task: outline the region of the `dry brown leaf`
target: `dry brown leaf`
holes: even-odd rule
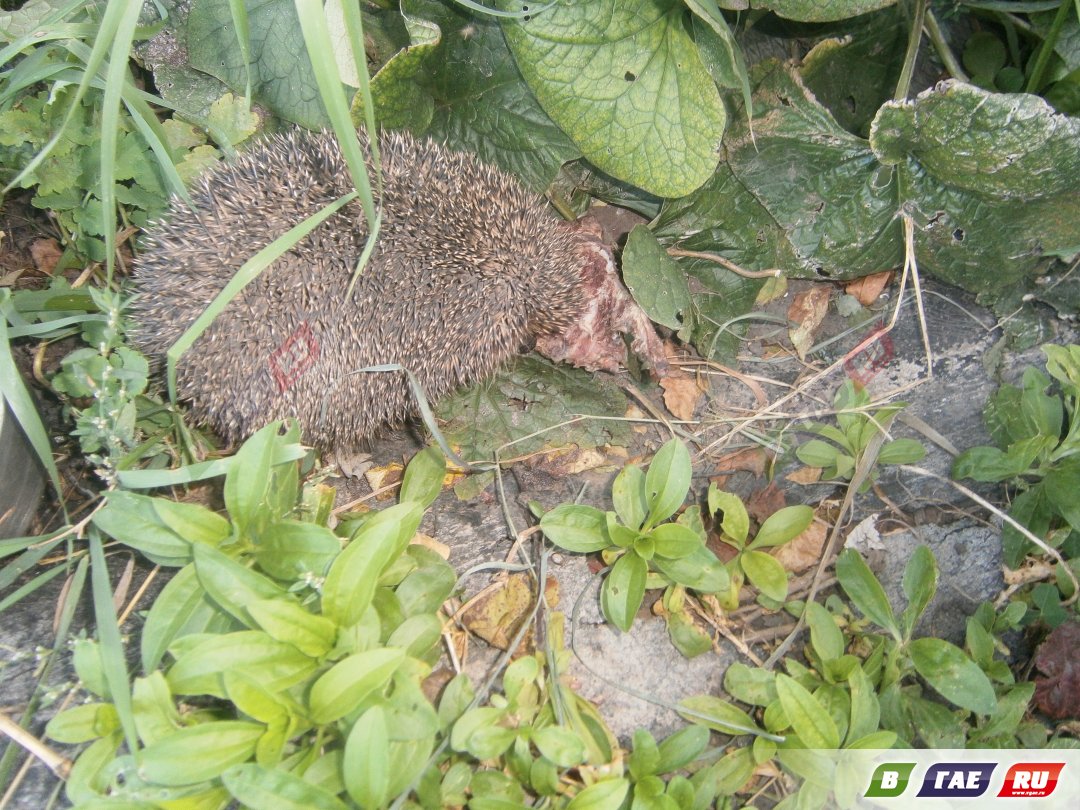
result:
[[[816,520],[799,535],[791,541],[775,549],[772,553],[785,569],[794,573],[799,573],[817,565],[821,558],[829,530],[824,522]]]
[[[364,473],[365,480],[374,492],[384,488],[389,488],[376,496],[376,500],[383,501],[396,498],[396,493],[392,486],[401,482],[405,467],[399,463],[393,463],[380,467],[373,467]]]
[[[753,491],[745,502],[747,512],[760,526],[768,517],[786,506],[786,501],[784,493],[777,485],[775,480],[763,488]]]
[[[846,285],[845,292],[854,297],[865,307],[870,307],[875,303],[892,276],[892,271],[884,271],[857,279]]]
[[[813,484],[820,480],[823,470],[815,467],[802,467],[786,475],[786,479],[794,483],[801,484]]]
[[[770,457],[763,448],[755,446],[740,449],[721,456],[716,462],[716,473],[721,476],[732,472],[743,471],[752,473],[756,477],[763,476]]]
[[[417,532],[410,541],[410,545],[420,545],[425,547],[439,555],[443,560],[448,560],[450,553],[450,547],[430,536],[421,532]]]
[[[689,421],[693,420],[696,409],[704,393],[696,378],[681,372],[672,372],[659,381],[664,391],[663,397],[664,403],[670,413],[680,420]]]
[[[57,264],[63,254],[63,250],[57,241],[51,238],[38,238],[30,244],[29,250],[36,269],[40,272],[49,275],[53,274]]]
[[[797,294],[788,310],[787,316],[789,323],[794,325],[789,328],[789,337],[800,359],[804,359],[807,352],[812,347],[814,335],[827,314],[831,289],[824,285],[817,285]]]
[[[507,577],[501,587],[493,588],[480,596],[459,619],[467,629],[493,646],[505,650],[531,613],[535,600],[532,577],[525,573],[514,573]],[[558,601],[558,585],[554,577],[549,576],[546,583],[545,592],[548,606],[554,607]],[[533,632],[531,627],[525,635],[519,648],[518,653],[532,648]]]

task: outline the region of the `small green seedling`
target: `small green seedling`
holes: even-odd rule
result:
[[[902,402],[891,403],[870,414],[866,409],[870,402],[869,394],[849,379],[837,390],[834,400],[838,427],[815,422],[806,423],[801,429],[821,436],[830,442],[813,439],[801,445],[796,451],[798,459],[809,466],[822,468],[825,480],[851,480],[875,436],[880,432],[887,431],[896,414],[907,405]],[[917,462],[925,456],[925,448],[915,439],[897,439],[884,442],[878,454],[873,468],[859,489],[861,493],[867,491],[877,476],[877,464],[907,464]]]
[[[1080,345],[1043,345],[1049,377],[1034,367],[1025,370],[1020,387],[1003,384],[989,402],[984,417],[996,446],[977,446],[966,451],[956,458],[952,471],[953,478],[968,478],[981,482],[1005,482],[1016,491],[1008,514],[1038,536],[1047,537],[1049,544],[1060,549],[1075,569],[1080,557],[1080,503],[1076,496],[1080,487]],[[1035,547],[1008,523],[1003,528],[1004,563],[1014,570]],[[1072,596],[1072,582],[1059,570],[1058,585],[1065,597]],[[1057,613],[1058,622],[1066,617],[1060,609]],[[1054,380],[1060,392],[1050,390]],[[1041,601],[1050,595],[1044,588]]]
[[[708,490],[708,507],[712,514],[722,513],[718,527],[720,539],[737,550],[737,555],[726,564],[730,581],[729,586],[720,597],[720,604],[730,611],[739,606],[739,591],[747,579],[768,599],[775,603],[784,603],[788,592],[788,574],[777,559],[761,549],[783,545],[801,534],[813,520],[813,511],[809,506],[799,505],[782,508],[765,520],[755,537],[749,541],[750,521],[745,506],[737,496],[720,490],[713,483]]]
[[[672,439],[657,452],[646,474],[637,465],[627,465],[615,479],[612,491],[614,511],[605,512],[589,505],[563,504],[544,514],[539,525],[547,537],[562,549],[582,553],[601,552],[612,567],[602,586],[601,604],[605,617],[623,632],[628,631],[643,600],[646,589],[677,584],[706,594],[726,590],[729,584],[728,573],[712,552],[707,549],[697,510],[688,510],[675,522],[665,522],[680,509],[689,491],[692,469],[688,450],[680,441]]]

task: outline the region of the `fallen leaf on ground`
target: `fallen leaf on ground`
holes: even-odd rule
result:
[[[530,616],[536,599],[532,577],[524,573],[515,573],[507,577],[500,587],[492,588],[478,597],[459,619],[467,629],[493,646],[506,650],[526,619]],[[549,576],[544,589],[548,606],[554,608],[558,601],[558,584],[554,577]],[[530,627],[516,653],[533,648],[533,631]]]
[[[40,272],[49,275],[54,273],[56,266],[63,254],[63,250],[57,241],[51,238],[38,238],[31,243],[29,250],[36,269]]]
[[[776,548],[772,554],[785,569],[796,574],[816,566],[819,562],[824,549],[828,531],[827,527],[824,523],[815,520],[799,535],[789,542]]]
[[[760,525],[771,515],[786,506],[786,500],[783,492],[774,481],[769,483],[766,487],[753,491],[746,500],[746,508],[749,515]]]
[[[788,310],[787,317],[790,324],[789,337],[800,359],[804,359],[806,354],[813,344],[814,335],[826,316],[831,292],[830,288],[824,285],[816,285],[805,291],[797,294]]]
[[[785,476],[788,481],[799,484],[811,484],[819,481],[823,472],[822,468],[810,467],[802,467]]]
[[[364,478],[373,491],[377,492],[381,489],[390,487],[376,496],[376,500],[383,501],[396,498],[396,491],[393,487],[401,482],[405,467],[399,463],[392,463],[381,467],[373,467],[364,472]]]
[[[892,276],[892,271],[884,271],[856,279],[845,286],[845,292],[854,297],[865,307],[870,307],[875,303]]]
[[[1056,720],[1080,718],[1080,622],[1066,622],[1057,627],[1043,642],[1035,656],[1035,665],[1046,677],[1036,679],[1035,702],[1039,709],[1049,717]]]
[[[751,473],[756,477],[761,477],[764,473],[770,457],[763,448],[755,446],[740,449],[726,454],[717,459],[715,466],[717,475],[724,475],[734,472],[743,471]]]
[[[668,411],[678,419],[686,421],[694,420],[695,411],[702,397],[704,392],[695,378],[682,372],[672,372],[665,376],[659,383],[664,391],[663,399]]]

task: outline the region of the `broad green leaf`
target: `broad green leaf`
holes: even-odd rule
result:
[[[557,5],[525,21],[504,21],[504,32],[521,73],[550,117],[566,131],[594,166],[658,196],[676,197],[694,190],[710,177],[718,162],[718,147],[727,118],[716,88],[683,24],[681,5],[665,0],[601,0],[592,3]],[[501,8],[517,8],[512,0],[500,0]]]
[[[166,585],[151,606],[144,625],[140,641],[142,667],[145,672],[152,672],[156,669],[167,649],[175,639],[192,632],[203,632],[211,621],[225,616],[208,597],[197,576],[194,564],[190,564],[180,570]]]
[[[664,617],[671,642],[682,655],[687,658],[692,658],[712,650],[712,639],[709,634],[696,624],[684,610],[683,612],[667,612]]]
[[[68,709],[55,716],[46,726],[45,732],[48,737],[60,743],[71,744],[86,742],[108,735],[121,728],[115,707],[110,703],[88,703]]]
[[[719,512],[723,512],[721,527],[722,532],[733,540],[741,547],[746,543],[749,531],[749,517],[744,504],[736,495],[719,489],[715,484],[710,484],[708,492],[708,507],[711,514],[715,516]]]
[[[585,759],[586,753],[585,746],[577,735],[568,728],[560,726],[548,726],[534,732],[530,741],[535,745],[542,755],[560,768],[571,768],[580,765]]]
[[[404,660],[404,650],[390,648],[380,648],[351,655],[336,664],[312,685],[309,700],[312,720],[320,724],[330,723],[353,711],[366,697],[387,684],[394,672]]]
[[[261,527],[263,510],[269,493],[273,453],[281,423],[273,422],[258,431],[245,441],[233,458],[225,478],[224,491],[225,504],[231,519],[242,537],[254,528]]]
[[[564,163],[580,157],[580,151],[544,112],[518,70],[496,18],[474,12],[460,4],[423,0],[405,0],[390,12],[399,26],[403,21],[408,43],[394,41],[393,49],[407,44],[387,61],[372,80],[371,89],[378,123],[385,127],[423,133],[453,149],[471,151],[486,161],[520,177],[530,188],[540,192],[550,185]],[[372,14],[365,8],[365,34],[370,34]],[[359,112],[360,99],[358,94],[354,112]]]
[[[656,527],[648,534],[655,544],[655,555],[669,559],[682,559],[693,553],[702,546],[701,540],[697,533],[688,527],[675,523],[667,523]]]
[[[758,667],[752,668],[740,662],[735,662],[728,667],[724,677],[724,689],[732,698],[748,704],[763,707],[777,700],[777,696],[775,688],[775,675],[770,671]]]
[[[612,498],[615,511],[619,518],[625,526],[634,531],[638,530],[644,522],[648,509],[645,497],[645,475],[636,464],[628,464],[616,477],[612,486]]]
[[[1028,682],[1015,685],[999,698],[997,707],[986,724],[980,730],[980,736],[987,739],[1000,735],[1014,735],[1019,725],[1028,711],[1030,702],[1037,688],[1035,683]]]
[[[688,556],[674,560],[657,557],[650,563],[665,576],[679,584],[702,593],[716,593],[727,590],[730,584],[730,576],[726,568],[709,549],[702,544]]]
[[[461,448],[459,452],[466,459],[489,458],[494,451],[512,443],[512,453],[521,456],[538,451],[551,441],[550,427],[558,426],[559,441],[586,449],[606,445],[629,446],[631,431],[625,422],[608,420],[578,419],[583,414],[609,415],[626,413],[627,397],[615,383],[566,364],[555,364],[533,355],[519,358],[506,370],[440,402],[436,410],[438,417],[447,422],[442,431],[447,439]],[[529,402],[527,409],[508,407],[508,402]]]
[[[843,453],[837,447],[817,439],[813,439],[800,445],[796,450],[796,454],[799,460],[808,466],[825,469],[835,465],[837,457]]]
[[[892,98],[901,72],[910,23],[910,10],[899,4],[889,10],[847,20],[826,39],[819,40],[801,60],[799,70],[807,86],[844,129],[864,137],[868,134],[871,121],[882,104]]]
[[[840,737],[835,724],[828,712],[808,690],[792,678],[783,674],[777,674],[776,679],[777,692],[785,713],[793,729],[805,747],[819,749],[837,749],[840,745]]]
[[[694,724],[675,732],[659,743],[658,750],[659,756],[656,773],[669,774],[681,769],[693,761],[704,752],[708,745],[710,736],[708,728],[704,726]]]
[[[607,548],[610,544],[606,532],[607,521],[605,513],[593,507],[571,504],[561,504],[543,515],[540,521],[540,526],[545,535],[558,546],[567,550],[582,553],[589,553]]]
[[[691,722],[730,735],[752,733],[760,729],[747,713],[728,702],[716,697],[705,695],[697,695],[678,701],[679,714]]]
[[[346,810],[346,805],[329,792],[285,770],[265,768],[254,764],[242,764],[231,767],[222,773],[222,781],[232,797],[251,810],[262,810],[273,807],[277,810]]]
[[[649,513],[643,528],[648,529],[672,516],[685,501],[691,483],[692,469],[689,452],[684,444],[678,439],[670,439],[654,456],[645,477],[645,490]]]
[[[812,646],[819,657],[824,661],[831,661],[839,658],[844,654],[845,646],[843,634],[837,626],[832,614],[823,606],[815,601],[805,604],[807,623],[810,629]]]
[[[375,705],[364,712],[353,726],[345,743],[343,769],[346,789],[350,797],[362,807],[383,807],[387,802],[390,779],[389,744],[386,715],[382,707]]]
[[[290,698],[281,693],[270,693],[249,676],[239,671],[230,671],[225,673],[223,679],[227,696],[240,712],[261,723],[271,726],[275,723],[288,719],[290,713],[299,714],[300,707]]]
[[[813,520],[814,514],[812,507],[802,505],[797,505],[782,508],[768,517],[763,524],[749,547],[755,549],[780,545],[790,541],[807,529]]]
[[[294,4],[291,0],[270,0],[262,3],[247,3],[249,63],[252,93],[256,100],[270,108],[275,114],[309,129],[326,127],[329,121],[322,105],[311,64],[307,55]],[[192,67],[216,77],[238,93],[244,93],[248,73],[245,64],[243,51],[238,47],[229,0],[197,0],[192,5],[187,22],[188,61]]]
[[[465,673],[459,673],[444,688],[438,704],[438,717],[444,729],[459,718],[465,711],[475,696],[470,679]]]
[[[69,801],[77,805],[100,799],[108,788],[108,783],[104,768],[113,761],[123,737],[122,733],[118,731],[110,735],[96,740],[83,750],[74,762],[66,780],[65,793]]]
[[[911,641],[908,648],[912,663],[917,671],[937,692],[956,705],[979,714],[990,715],[997,709],[997,701],[993,687],[984,672],[958,648],[942,639],[922,638]]]
[[[473,735],[482,730],[496,726],[506,716],[506,710],[492,706],[484,706],[467,710],[455,723],[451,732],[450,745],[456,751],[462,752],[470,750],[470,741]],[[513,733],[512,730],[510,742],[512,743]]]
[[[246,567],[214,548],[199,544],[192,548],[196,574],[207,595],[222,609],[247,626],[252,627],[253,623],[245,605],[264,599],[285,599],[290,598],[285,590],[268,578]]]
[[[285,599],[263,599],[248,604],[247,609],[249,614],[259,627],[276,640],[290,643],[306,655],[319,659],[332,648],[337,634],[337,627],[333,622],[321,616],[313,614],[293,601]]]
[[[419,504],[407,502],[387,508],[365,522],[331,566],[323,587],[322,611],[324,616],[342,627],[348,627],[358,622],[371,603],[380,574],[405,548],[419,524],[423,511]]]
[[[1025,200],[1041,199],[1080,192],[1080,161],[1074,148],[1080,136],[1080,121],[1056,113],[1044,100],[1035,95],[991,93],[964,82],[952,81],[942,83],[911,101],[886,103],[879,112],[871,131],[870,144],[883,164],[892,165],[913,157],[930,175],[954,188],[994,199]]]
[[[193,785],[218,776],[231,767],[245,761],[253,754],[257,741],[266,728],[261,724],[239,721],[213,721],[181,729],[143,749],[140,753],[139,772],[147,781],[167,786]]]
[[[134,720],[139,738],[143,745],[148,745],[170,734],[182,725],[180,715],[174,703],[173,697],[163,673],[159,670],[143,678],[135,678],[132,689],[132,705]]]
[[[255,549],[255,558],[261,568],[273,577],[290,582],[301,579],[307,574],[322,576],[341,550],[341,539],[326,527],[308,522],[293,520],[278,520],[269,526],[261,535]]]
[[[442,632],[442,624],[438,617],[431,613],[422,613],[417,615],[410,616],[391,633],[386,642],[387,646],[403,648],[408,656],[422,659],[440,641]]]
[[[653,736],[647,729],[637,729],[634,733],[632,740],[632,751],[627,760],[627,768],[632,779],[638,784],[647,777],[656,774],[659,762],[659,749]]]
[[[892,5],[897,0],[763,0],[754,3],[755,7],[766,8],[787,19],[808,22],[825,22],[850,18]]]
[[[615,778],[594,783],[574,796],[567,806],[567,810],[618,810],[627,794],[631,785],[625,778]]]
[[[210,695],[224,698],[223,673],[230,671],[245,672],[269,692],[283,691],[299,683],[315,672],[317,662],[299,651],[293,645],[277,641],[261,631],[241,631],[232,633],[204,636],[188,649],[176,651],[177,661],[168,671],[167,680],[171,691],[177,695]]]
[[[423,614],[433,614],[451,594],[456,584],[456,575],[452,568],[434,552],[418,546],[409,550],[410,555],[428,555],[428,559],[402,581],[397,587],[395,592],[405,617]]]
[[[607,540],[613,545],[619,548],[626,549],[633,547],[643,537],[639,532],[619,523],[616,513],[608,512],[604,514],[606,526]]]
[[[151,499],[153,508],[162,522],[177,535],[186,541],[203,543],[212,546],[218,546],[230,536],[231,526],[225,518],[198,504],[171,500],[160,497]],[[115,492],[110,497],[120,494],[122,492]]]
[[[1080,531],[1080,459],[1076,455],[1064,460],[1047,472],[1042,484],[1046,499],[1065,520],[1074,531]],[[1074,415],[1073,419],[1080,419],[1080,415]]]
[[[861,666],[856,666],[848,677],[850,692],[850,715],[846,742],[849,747],[853,741],[865,738],[878,730],[880,722],[880,707],[874,687]]]
[[[446,468],[446,460],[438,446],[431,446],[417,453],[407,465],[399,493],[399,502],[414,501],[426,509],[437,498],[442,489]]]
[[[992,483],[1009,479],[1027,472],[1044,445],[1041,436],[1011,444],[1008,453],[992,446],[977,446],[964,451],[954,461],[951,473],[952,477],[959,479],[969,478],[976,481]]]
[[[787,598],[788,586],[787,572],[775,558],[764,552],[753,550],[745,550],[739,557],[740,563],[748,579],[761,593],[770,598],[782,602]]]
[[[93,524],[115,539],[143,553],[154,562],[170,566],[182,566],[191,561],[191,544],[168,527],[155,509],[155,498],[124,491],[115,491],[108,494],[106,503],[93,517]]]
[[[898,642],[902,637],[890,604],[882,586],[856,550],[846,549],[838,556],[835,568],[838,581],[850,599],[865,616],[890,633]]]
[[[619,629],[624,632],[628,632],[644,597],[646,577],[648,570],[647,563],[636,552],[630,551],[618,559],[605,579],[601,589],[601,604],[605,617]]]
[[[911,464],[922,460],[926,454],[926,449],[920,442],[914,439],[898,439],[885,443],[878,454],[878,462],[882,464]]]
[[[901,616],[901,622],[904,639],[910,638],[917,622],[936,592],[938,581],[938,570],[935,558],[927,546],[921,544],[914,551],[906,566],[902,582],[903,590],[908,602]]]
[[[683,314],[690,305],[690,293],[685,274],[674,259],[669,256],[646,225],[637,225],[630,231],[622,256],[623,279],[630,292],[653,321],[676,330],[683,326]]]

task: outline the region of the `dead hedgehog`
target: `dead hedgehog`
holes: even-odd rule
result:
[[[635,335],[635,347],[655,368],[663,365],[663,351],[650,323],[619,283],[610,252],[587,226],[557,222],[543,197],[527,191],[515,178],[470,156],[403,133],[380,134],[382,225],[372,257],[345,300],[368,230],[360,203],[354,200],[336,212],[241,291],[177,363],[178,395],[190,403],[192,414],[229,441],[240,440],[271,420],[298,417],[307,441],[324,448],[353,449],[383,427],[401,423],[414,413],[413,399],[404,373],[352,373],[373,365],[396,363],[412,371],[433,400],[492,373],[523,346],[532,343],[551,357],[591,368],[615,369],[626,353],[619,331]],[[352,190],[348,168],[332,135],[294,132],[269,138],[199,178],[190,192],[195,208],[175,198],[165,219],[149,228],[134,270],[133,343],[151,358],[160,358],[195,320],[247,259],[287,230]]]

